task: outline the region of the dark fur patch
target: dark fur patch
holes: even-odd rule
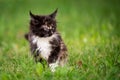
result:
[[[51,46],[52,44],[52,49],[51,54],[48,59],[48,63],[53,63],[57,60],[60,50],[60,37],[56,38],[58,39],[54,38],[50,41]]]

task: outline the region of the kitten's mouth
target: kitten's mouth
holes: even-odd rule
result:
[[[49,37],[54,33],[52,31],[48,30],[41,30],[37,33],[35,34],[41,37]]]
[[[37,36],[44,37],[49,37],[53,34],[41,34]]]

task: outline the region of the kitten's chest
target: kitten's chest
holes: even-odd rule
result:
[[[41,38],[34,36],[33,37],[32,43],[37,45],[36,51],[37,50],[41,53],[39,53],[41,57],[47,60],[49,56],[51,51],[51,47],[52,45],[50,43],[51,38],[50,37],[46,38]]]

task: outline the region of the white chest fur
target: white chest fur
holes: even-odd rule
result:
[[[53,36],[54,37],[56,36],[54,35],[50,37],[42,38],[34,35],[33,37],[32,35],[32,43],[37,45],[37,50],[41,51],[40,52],[40,56],[46,60],[48,60],[49,54],[50,56],[51,48],[51,44],[49,43],[51,39],[52,41]]]

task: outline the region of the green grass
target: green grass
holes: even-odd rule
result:
[[[120,9],[119,11],[120,5],[119,6],[120,1],[118,0],[58,0],[22,0],[1,0],[0,3],[0,80],[120,80]],[[48,14],[53,12],[57,7],[59,10],[57,16],[58,25],[58,29],[62,36],[68,48],[69,54],[68,59],[68,63],[65,67],[61,68],[59,66],[57,70],[55,73],[51,73],[49,69],[49,68],[46,67],[46,69],[41,68],[41,65],[37,65],[30,54],[29,48],[29,44],[24,38],[24,34],[28,31],[29,21],[29,11],[31,10],[33,13],[38,14]]]

